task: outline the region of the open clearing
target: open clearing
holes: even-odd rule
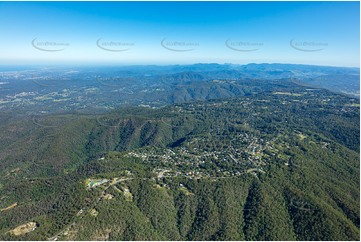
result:
[[[37,226],[35,222],[31,222],[21,225],[10,231],[9,232],[16,236],[24,235],[25,234],[35,230]]]
[[[278,95],[282,95],[297,96],[302,96],[303,94],[296,93],[284,92],[274,92],[272,93]]]

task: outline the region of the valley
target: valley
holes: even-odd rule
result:
[[[359,114],[358,99],[324,90],[300,86],[295,83],[270,83],[252,95],[175,104],[157,108],[143,107],[120,107],[110,112],[92,113],[68,113],[27,115],[19,113],[15,116],[7,114],[2,116],[1,169],[0,186],[1,200],[0,238],[4,240],[95,240],[99,239],[120,240],[281,240],[357,240],[359,233]],[[25,223],[36,223],[36,230],[21,234],[8,233],[13,229]]]

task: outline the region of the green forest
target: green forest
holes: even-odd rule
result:
[[[359,138],[360,128],[359,100],[324,90],[284,84],[274,90],[252,93],[239,97],[169,105],[161,108],[125,107],[102,114],[67,113],[46,115],[29,116],[2,113],[0,129],[0,240],[338,240],[360,240]],[[34,222],[29,230],[18,226]]]

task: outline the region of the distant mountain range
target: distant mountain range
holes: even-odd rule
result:
[[[238,97],[257,93],[261,86],[269,89],[278,86],[287,85],[291,83],[312,88],[326,89],[352,97],[359,98],[360,82],[359,68],[334,67],[285,64],[251,64],[245,65],[223,64],[195,64],[193,65],[146,66],[78,67],[17,67],[9,68],[5,71],[0,71],[0,110],[12,112],[15,110],[20,113],[25,112],[34,114],[38,113],[64,111],[71,111],[83,109],[96,111],[107,110],[122,106],[136,105],[154,107],[160,107],[171,104],[222,98]]]

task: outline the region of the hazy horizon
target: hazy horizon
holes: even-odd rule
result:
[[[163,64],[138,64],[116,63],[81,63],[78,62],[74,63],[20,63],[8,64],[0,63],[0,67],[50,67],[48,68],[55,67],[90,67],[94,66],[101,67],[134,67],[138,66],[140,67],[144,66],[145,67],[154,66],[158,67],[175,66],[181,66],[204,65],[232,65],[243,66],[255,64],[256,65],[290,65],[311,66],[329,67],[340,68],[355,68],[360,69],[360,66],[351,66],[329,65],[321,65],[302,63],[287,63],[273,62],[275,63],[269,62],[265,62],[233,63],[227,63],[205,62],[201,63],[197,62],[191,63],[183,63],[179,64],[175,63]]]

